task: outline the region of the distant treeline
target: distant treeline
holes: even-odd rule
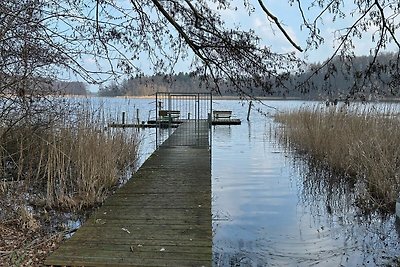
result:
[[[52,82],[50,86],[51,86],[53,90],[59,93],[67,95],[85,95],[89,94],[86,83],[78,81],[73,81],[69,82],[63,81],[56,81]]]
[[[114,82],[108,85],[100,87],[98,94],[101,96],[146,96],[151,95],[157,92],[180,92],[184,93],[189,92],[208,92],[206,86],[202,85],[200,79],[188,73],[184,73],[180,72],[179,74],[167,76],[163,74],[159,74],[151,76],[138,76],[125,80],[120,83]]]
[[[351,61],[337,57],[329,62],[310,64],[307,69],[303,74],[291,77],[289,84],[297,86],[296,89],[288,92],[290,94],[296,93],[296,91],[314,98],[329,97],[339,99],[350,97],[358,98],[360,99],[377,96],[391,97],[399,95],[400,83],[400,67],[398,64],[399,53],[382,53],[376,58],[369,56],[354,57]]]
[[[148,96],[156,93],[157,92],[176,92],[180,93],[197,92],[202,93],[211,91],[212,93],[225,96],[234,96],[238,95],[238,92],[233,86],[227,82],[220,82],[217,87],[212,81],[205,82],[201,77],[196,76],[191,73],[185,73],[181,72],[173,75],[158,74],[150,76],[138,76],[125,80],[120,83],[114,82],[108,85],[99,87],[98,96]],[[240,94],[246,94],[258,96],[273,95],[270,91],[259,88],[240,88],[242,92]]]
[[[310,64],[299,73],[288,75],[280,77],[270,82],[270,88],[255,88],[253,87],[241,88],[239,94],[246,94],[256,96],[304,97],[315,99],[330,97],[330,98],[341,99],[351,96],[361,98],[376,94],[387,96],[396,96],[399,92],[399,75],[398,68],[395,64],[398,53],[384,53],[375,58],[368,56],[355,57],[351,60],[344,60],[337,57],[328,62]],[[159,92],[208,92],[216,86],[206,85],[200,78],[189,73],[181,73],[171,75],[167,75],[159,74],[151,76],[137,76],[123,81],[119,83],[114,82],[105,86],[100,86],[98,94],[101,96],[147,96]],[[227,82],[219,84],[219,91],[221,95],[237,95],[239,91]],[[371,61],[375,61],[374,67],[370,67]]]

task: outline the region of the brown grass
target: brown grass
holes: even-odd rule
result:
[[[351,110],[347,107],[326,109],[319,107],[313,108],[304,108],[294,111],[279,114],[275,117],[277,121],[282,123],[283,127],[279,129],[278,134],[282,142],[296,151],[306,155],[321,166],[338,175],[343,175],[351,179],[357,179],[365,186],[365,190],[359,190],[359,203],[370,208],[394,211],[394,207],[400,188],[400,122],[398,116],[390,106],[377,111],[375,108],[359,107]]]
[[[137,162],[138,138],[134,133],[116,129],[105,130],[98,119],[97,115],[86,110],[79,110],[74,116],[64,120],[61,124],[53,124],[39,130],[34,127],[23,127],[15,128],[0,140],[0,172],[2,176],[0,191],[6,191],[7,183],[22,181],[30,195],[34,196],[36,204],[40,203],[44,206],[79,210],[84,207],[92,206],[103,201],[109,190],[116,186],[122,177],[127,176]]]

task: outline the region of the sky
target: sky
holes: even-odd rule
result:
[[[324,61],[333,53],[338,43],[335,40],[335,30],[350,26],[358,19],[357,15],[352,16],[351,13],[356,7],[352,1],[344,1],[346,6],[341,5],[346,17],[342,19],[338,19],[332,22],[332,17],[328,14],[322,17],[318,24],[321,28],[321,33],[324,39],[324,43],[316,50],[312,50],[302,53],[296,52],[298,56],[303,58],[312,63]],[[259,35],[263,38],[265,44],[270,45],[275,51],[284,52],[296,51],[290,44],[276,26],[270,24],[265,14],[259,6],[256,0],[249,0],[257,10],[249,17],[245,13],[233,15],[234,21],[239,21],[246,27],[255,29]],[[307,31],[302,28],[301,14],[297,6],[297,2],[291,6],[287,0],[263,0],[264,4],[268,7],[271,13],[277,17],[284,28],[294,41],[302,48],[306,48],[307,35]],[[364,34],[363,39],[353,38],[355,46],[354,51],[357,56],[366,55],[370,54],[371,49],[375,47],[376,43],[371,40],[378,27],[372,27]],[[316,17],[319,13],[320,9],[316,7],[312,8],[308,8],[310,1],[302,1],[303,11],[309,19]],[[399,51],[397,47],[393,44],[388,46],[387,51]],[[244,1],[235,0],[238,7]],[[390,15],[389,10],[385,14]],[[396,18],[397,24],[400,18]]]
[[[317,50],[311,50],[304,52],[297,51],[288,41],[275,25],[271,24],[256,0],[247,0],[255,7],[254,12],[249,15],[244,5],[244,0],[232,0],[232,8],[228,10],[218,11],[226,21],[226,26],[232,26],[239,25],[244,29],[250,29],[255,30],[256,34],[262,39],[262,44],[271,47],[274,52],[294,52],[301,58],[311,63],[321,62],[329,58],[335,49],[335,30],[351,25],[357,18],[350,15],[352,9],[355,7],[352,1],[347,1],[345,6],[341,6],[346,15],[345,19],[338,19],[333,24],[332,19],[329,15],[323,17],[319,22],[324,42]],[[264,0],[264,4],[267,6],[271,13],[277,17],[285,30],[290,36],[301,48],[305,49],[306,45],[308,32],[302,28],[302,24],[301,15],[296,2],[291,6],[286,0]],[[372,35],[376,28],[372,27],[362,39],[354,38],[355,50],[356,55],[368,55],[375,44],[372,41]],[[308,8],[304,4],[303,9],[308,18],[313,18],[320,12],[319,8]],[[187,71],[191,62],[181,62],[175,72],[183,71]],[[145,57],[138,62],[145,70],[148,66],[148,61]],[[84,58],[85,63],[89,68],[95,65],[91,58]],[[390,51],[399,51],[392,45],[387,49]],[[127,0],[118,0],[124,4],[131,4]],[[91,86],[89,90],[93,91],[97,90],[97,86],[95,87]],[[216,9],[216,4],[210,4],[212,8]],[[302,1],[306,3],[312,1]]]

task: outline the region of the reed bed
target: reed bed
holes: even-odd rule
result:
[[[60,121],[41,127],[31,126],[15,127],[6,134],[2,135],[0,142],[0,192],[5,193],[10,185],[17,184],[25,186],[23,191],[29,194],[30,201],[36,205],[69,210],[79,210],[86,207],[91,207],[101,203],[111,190],[115,187],[134,170],[137,161],[139,141],[135,132],[118,129],[105,129],[100,111],[91,110],[81,106],[79,110],[67,116]]]
[[[11,126],[4,120],[0,120],[0,237],[0,266],[41,266],[48,253],[53,250],[62,239],[65,233],[69,233],[75,226],[68,225],[68,221],[84,221],[84,216],[88,214],[119,186],[126,181],[137,167],[139,137],[136,131],[127,129],[108,129],[104,126],[110,115],[105,112],[103,107],[94,107],[88,102],[74,100],[66,104],[67,99],[61,99],[60,105],[50,112],[36,114],[36,117],[27,117],[18,121]]]
[[[329,170],[330,175],[322,176],[332,180],[339,176],[346,179],[357,186],[357,203],[361,208],[394,212],[395,203],[400,190],[400,122],[397,112],[394,107],[389,106],[377,108],[364,106],[350,107],[339,107],[321,108],[321,106],[315,106],[278,114],[274,118],[282,124],[277,131],[279,139],[289,148],[302,155],[314,165],[318,165],[320,169]]]

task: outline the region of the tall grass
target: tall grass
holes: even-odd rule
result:
[[[361,187],[358,191],[358,203],[364,207],[389,211],[394,211],[395,202],[400,190],[400,122],[394,109],[390,107],[383,108],[379,110],[372,108],[361,107],[350,109],[345,107],[324,109],[319,107],[305,108],[276,115],[275,119],[282,124],[278,131],[279,139],[295,151],[304,155],[322,168],[327,169],[333,174],[347,177],[362,183],[356,183]],[[330,179],[335,176],[329,175]]]
[[[34,197],[37,205],[69,209],[79,209],[97,204],[103,201],[111,189],[118,185],[121,178],[129,174],[136,164],[139,141],[137,135],[133,132],[128,132],[121,129],[105,129],[100,116],[101,112],[92,110],[82,106],[79,110],[67,116],[61,121],[49,124],[44,127],[31,126],[27,125],[16,127],[2,135],[0,142],[0,174],[1,180],[0,191],[7,191],[7,185],[17,182],[22,183],[25,187],[25,191]]]

